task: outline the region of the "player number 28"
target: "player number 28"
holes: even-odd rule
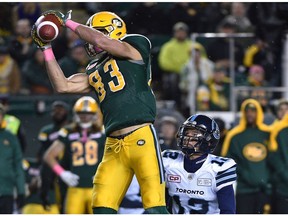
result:
[[[73,157],[73,161],[72,159],[73,166],[83,166],[84,164],[91,165],[95,165],[98,161],[98,144],[97,142],[93,140],[90,140],[86,142],[85,145],[78,141],[73,142],[71,148],[72,146]]]
[[[108,83],[108,84],[110,91],[115,92],[116,92],[123,89],[125,85],[125,81],[123,76],[121,72],[120,73],[119,68],[115,60],[113,59],[112,59],[105,63],[105,64],[103,68],[104,72],[107,73],[109,72],[112,80],[109,82]],[[103,101],[106,95],[106,91],[104,87],[104,82],[103,84],[102,79],[98,71],[99,70],[95,70],[89,77],[90,81],[89,79],[90,84],[94,87],[98,94],[99,100],[101,102]],[[116,78],[116,80],[114,79],[112,78]],[[96,78],[96,82],[95,80]]]

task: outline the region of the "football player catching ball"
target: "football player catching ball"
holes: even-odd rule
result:
[[[94,59],[88,65],[85,73],[79,73],[66,78],[54,57],[53,51],[50,43],[42,42],[35,32],[37,26],[33,26],[31,34],[35,43],[43,50],[46,68],[50,79],[56,91],[62,93],[87,93],[94,90],[103,115],[105,130],[107,137],[103,159],[94,178],[93,198],[92,205],[94,214],[111,214],[116,213],[135,173],[140,186],[143,204],[146,213],[162,214],[167,213],[165,201],[165,188],[163,167],[160,149],[153,124],[156,113],[156,103],[154,95],[150,87],[151,78],[150,61],[151,42],[145,36],[136,34],[127,34],[125,22],[117,15],[108,11],[99,12],[91,16],[85,26],[71,20],[71,10],[65,15],[57,11],[47,11],[42,15],[53,14],[61,21],[63,26],[70,29],[86,42],[87,54]]]

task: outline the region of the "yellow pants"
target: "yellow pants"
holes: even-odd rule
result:
[[[75,188],[72,187],[68,188],[65,201],[65,214],[88,214],[86,213],[92,214],[93,212],[91,207],[92,195],[92,188]]]
[[[163,173],[163,165],[160,151],[160,147],[158,143],[154,127],[151,125],[140,128],[123,139],[119,139],[108,137],[106,141],[103,159],[97,170],[94,180],[92,207],[106,207],[114,209],[118,211],[119,206],[130,184],[134,173],[135,173],[140,186],[143,205],[145,209],[157,206],[165,206],[165,185]]]
[[[57,204],[54,204],[50,206],[50,210],[49,211],[44,209],[42,205],[40,204],[28,204],[23,207],[22,214],[60,214]]]

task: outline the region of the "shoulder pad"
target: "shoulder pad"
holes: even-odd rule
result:
[[[140,40],[142,41],[140,42],[144,42],[149,43],[150,50],[152,47],[150,40],[145,36],[140,34],[127,34],[126,36],[121,39],[121,41],[126,41],[126,40],[128,41],[135,38],[135,39]]]
[[[151,48],[152,48],[150,40],[146,37],[142,35],[134,34],[130,35],[128,35],[122,39],[122,41],[127,43],[134,47],[141,55],[144,61],[144,62],[148,64],[148,62],[151,52]]]
[[[213,170],[216,172],[220,172],[225,170],[235,165],[236,165],[236,163],[233,159],[229,158],[223,157],[212,155],[211,154],[210,161],[211,159],[211,163],[213,166]]]

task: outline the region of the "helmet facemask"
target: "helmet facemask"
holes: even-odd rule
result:
[[[202,154],[211,153],[215,148],[220,138],[220,134],[217,124],[212,130],[208,129],[205,125],[200,123],[200,124],[195,121],[186,121],[179,129],[177,135],[177,143],[180,147],[183,153],[188,157],[193,155],[194,154]]]
[[[179,132],[177,136],[178,140],[178,144],[181,148],[181,149],[184,154],[189,156],[196,153],[203,153],[200,149],[204,140],[204,131],[194,128],[196,127],[187,128],[181,127],[180,130],[180,134]]]
[[[96,113],[86,112],[78,112],[74,113],[74,120],[81,128],[85,129],[90,128],[97,119],[97,115]]]
[[[86,42],[84,46],[86,51],[88,55],[88,56],[93,57],[95,57],[96,60],[101,60],[105,55],[106,57],[107,52],[96,45],[90,44]],[[102,32],[102,33],[106,35],[109,33],[104,29],[97,29],[97,30]]]
[[[95,57],[96,60],[101,60],[105,55],[106,57],[107,52],[95,45],[90,44],[86,42],[84,46],[87,53],[89,57]]]

